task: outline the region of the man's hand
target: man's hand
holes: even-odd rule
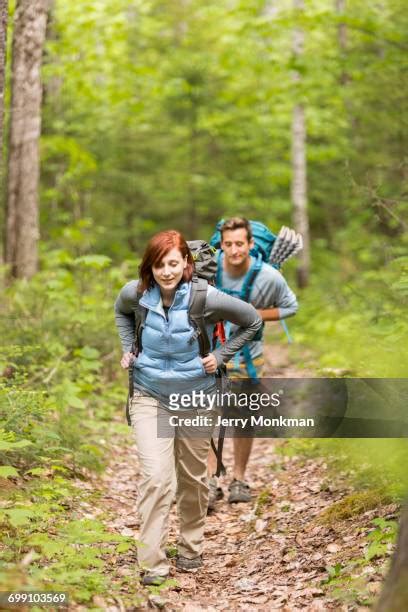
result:
[[[133,353],[129,352],[123,354],[120,364],[122,368],[127,369],[131,365],[135,358],[135,356]]]
[[[217,360],[213,353],[210,353],[210,354],[203,358],[202,357],[202,362],[205,370],[207,374],[211,374],[216,372],[218,366],[217,365]]]

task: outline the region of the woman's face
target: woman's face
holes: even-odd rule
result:
[[[187,259],[183,257],[178,248],[174,248],[165,255],[161,261],[152,266],[152,271],[154,279],[160,287],[160,289],[166,292],[171,292],[175,290],[183,275],[184,270],[187,266]]]

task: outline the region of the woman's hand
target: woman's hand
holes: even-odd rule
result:
[[[217,365],[217,360],[213,353],[210,353],[210,354],[203,358],[202,357],[202,362],[206,373],[208,374],[212,374],[216,372],[218,366]]]
[[[120,364],[122,368],[126,369],[131,365],[135,358],[135,356],[133,353],[129,352],[123,354]]]

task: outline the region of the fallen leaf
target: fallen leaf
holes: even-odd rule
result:
[[[338,545],[334,543],[330,543],[326,548],[327,551],[331,553],[336,553],[340,551],[341,549],[342,548]]]
[[[261,519],[257,519],[257,520],[255,523],[255,530],[258,534],[259,533],[265,530],[268,524],[266,520]]]
[[[258,605],[265,604],[268,602],[268,597],[264,595],[260,595],[259,597],[255,597],[244,599],[243,598],[242,603],[250,603]]]
[[[246,578],[243,578],[235,583],[234,584],[235,588],[236,588],[242,591],[249,590],[256,588],[256,585],[254,581]]]
[[[125,527],[120,531],[120,535],[127,537],[131,536],[130,537],[134,535],[134,531],[131,529],[127,527]]]

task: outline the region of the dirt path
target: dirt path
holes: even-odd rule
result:
[[[162,606],[167,610],[190,612],[232,610],[256,611],[281,610],[292,612],[299,610],[350,610],[361,609],[350,603],[341,604],[330,597],[321,584],[328,576],[326,568],[361,556],[366,543],[363,537],[372,527],[371,521],[376,515],[393,516],[397,508],[391,506],[382,508],[380,512],[370,510],[356,517],[327,526],[319,520],[324,510],[350,492],[343,481],[332,483],[323,460],[290,457],[278,452],[284,441],[255,440],[248,470],[248,478],[253,488],[253,503],[230,505],[224,500],[218,503],[218,511],[207,519],[206,530],[205,565],[199,573],[179,573],[172,569],[172,575],[177,581],[178,587],[163,590],[158,601],[150,595],[150,601],[132,608],[121,606],[109,610],[134,610]],[[118,445],[114,450],[114,459],[104,477],[105,494],[102,503],[112,516],[110,527],[126,535],[134,535],[137,539],[136,488],[138,469],[135,449]],[[304,376],[290,364],[287,347],[267,348],[268,360],[273,356],[273,375],[278,376]],[[382,576],[378,567],[372,566],[364,577],[368,593],[375,594],[380,590]],[[124,555],[120,562],[122,575],[137,576],[135,557]],[[174,509],[172,513],[170,542],[176,543],[177,520]],[[226,440],[225,464],[231,466],[231,440]],[[224,478],[223,487],[226,493],[229,478]]]

